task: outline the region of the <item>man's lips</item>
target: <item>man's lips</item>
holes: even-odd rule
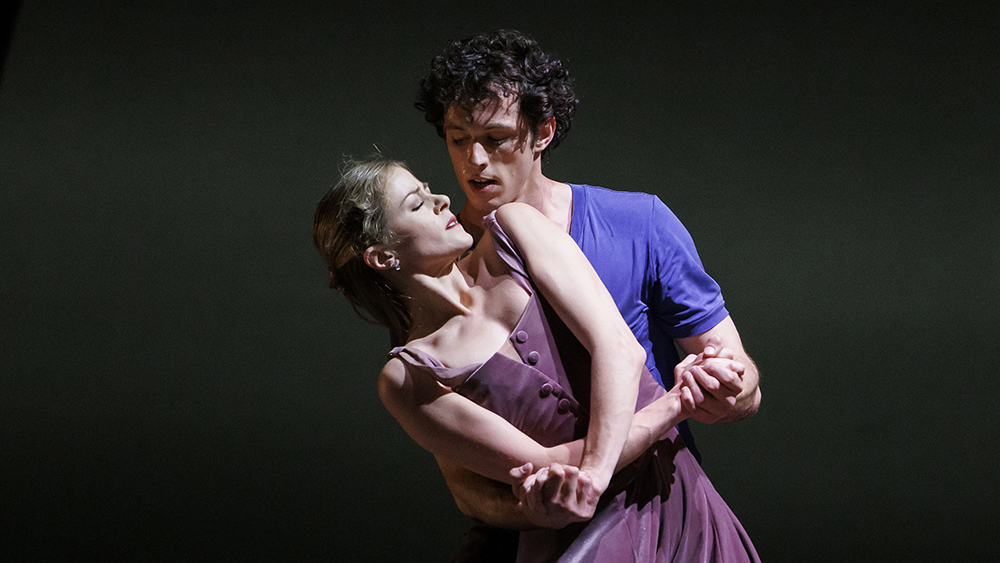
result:
[[[468,182],[473,188],[478,190],[482,190],[492,185],[497,183],[493,180],[470,179]]]

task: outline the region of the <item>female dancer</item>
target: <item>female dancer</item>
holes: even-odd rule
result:
[[[313,227],[314,241],[330,267],[331,287],[340,289],[355,307],[389,328],[394,341],[406,344],[393,350],[377,381],[384,405],[412,438],[429,451],[487,477],[512,484],[527,499],[538,475],[550,466],[573,466],[567,489],[594,507],[593,518],[558,530],[540,529],[521,532],[518,561],[757,561],[748,536],[685,447],[673,426],[692,412],[700,394],[690,373],[705,361],[691,356],[677,368],[678,384],[665,392],[644,367],[644,354],[596,274],[571,239],[530,206],[507,204],[486,219],[490,231],[470,253],[472,240],[450,212],[448,197],[434,194],[399,162],[377,160],[353,165],[318,205]],[[521,466],[544,469],[526,478]]]

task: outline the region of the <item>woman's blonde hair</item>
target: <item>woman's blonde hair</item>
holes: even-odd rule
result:
[[[364,260],[364,251],[373,245],[390,243],[392,238],[386,223],[385,210],[385,187],[388,176],[395,167],[407,169],[403,163],[379,157],[363,161],[348,161],[345,165],[340,179],[317,204],[313,225],[313,241],[327,263],[331,275],[330,287],[341,291],[358,314],[364,319],[387,327],[394,343],[404,343],[412,321],[405,305],[405,298],[389,284],[382,273],[368,266]]]

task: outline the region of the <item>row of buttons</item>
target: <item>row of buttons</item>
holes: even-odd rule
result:
[[[567,398],[564,397],[559,399],[557,406],[557,410],[559,414],[565,414],[573,410],[576,415],[576,409],[572,409],[572,402]],[[539,393],[540,397],[544,399],[550,396],[554,391],[554,386],[550,383],[546,382],[541,387]],[[537,351],[532,351],[526,355],[525,360],[529,365],[533,366],[538,363],[540,356]],[[523,344],[527,341],[528,335],[526,331],[520,330],[515,335],[515,339],[518,343]]]
[[[557,409],[560,414],[565,414],[571,410],[571,401],[565,397],[558,400]],[[544,399],[550,396],[554,391],[554,386],[550,383],[546,382],[541,387],[539,393],[540,397]],[[575,408],[574,413],[575,415]]]
[[[532,351],[527,355],[526,360],[528,364],[533,366],[536,365],[540,358],[538,351]],[[516,341],[522,344],[527,341],[528,335],[524,330],[517,332],[515,336]]]

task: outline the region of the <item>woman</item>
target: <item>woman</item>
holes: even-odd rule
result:
[[[377,381],[381,400],[410,436],[424,448],[484,476],[522,488],[522,495],[530,494],[535,474],[524,480],[520,467],[575,466],[572,487],[597,505],[592,519],[557,530],[542,529],[521,532],[518,561],[581,560],[618,561],[758,560],[748,537],[672,428],[692,412],[698,392],[687,370],[703,359],[690,357],[678,368],[678,385],[665,392],[644,368],[645,353],[623,321],[608,292],[572,240],[531,207],[520,204],[505,205],[485,220],[490,231],[470,253],[472,240],[450,212],[448,197],[433,194],[400,163],[377,160],[351,166],[318,206],[313,227],[314,241],[330,267],[331,287],[340,289],[353,305],[389,328],[394,341],[406,344],[393,350]]]

